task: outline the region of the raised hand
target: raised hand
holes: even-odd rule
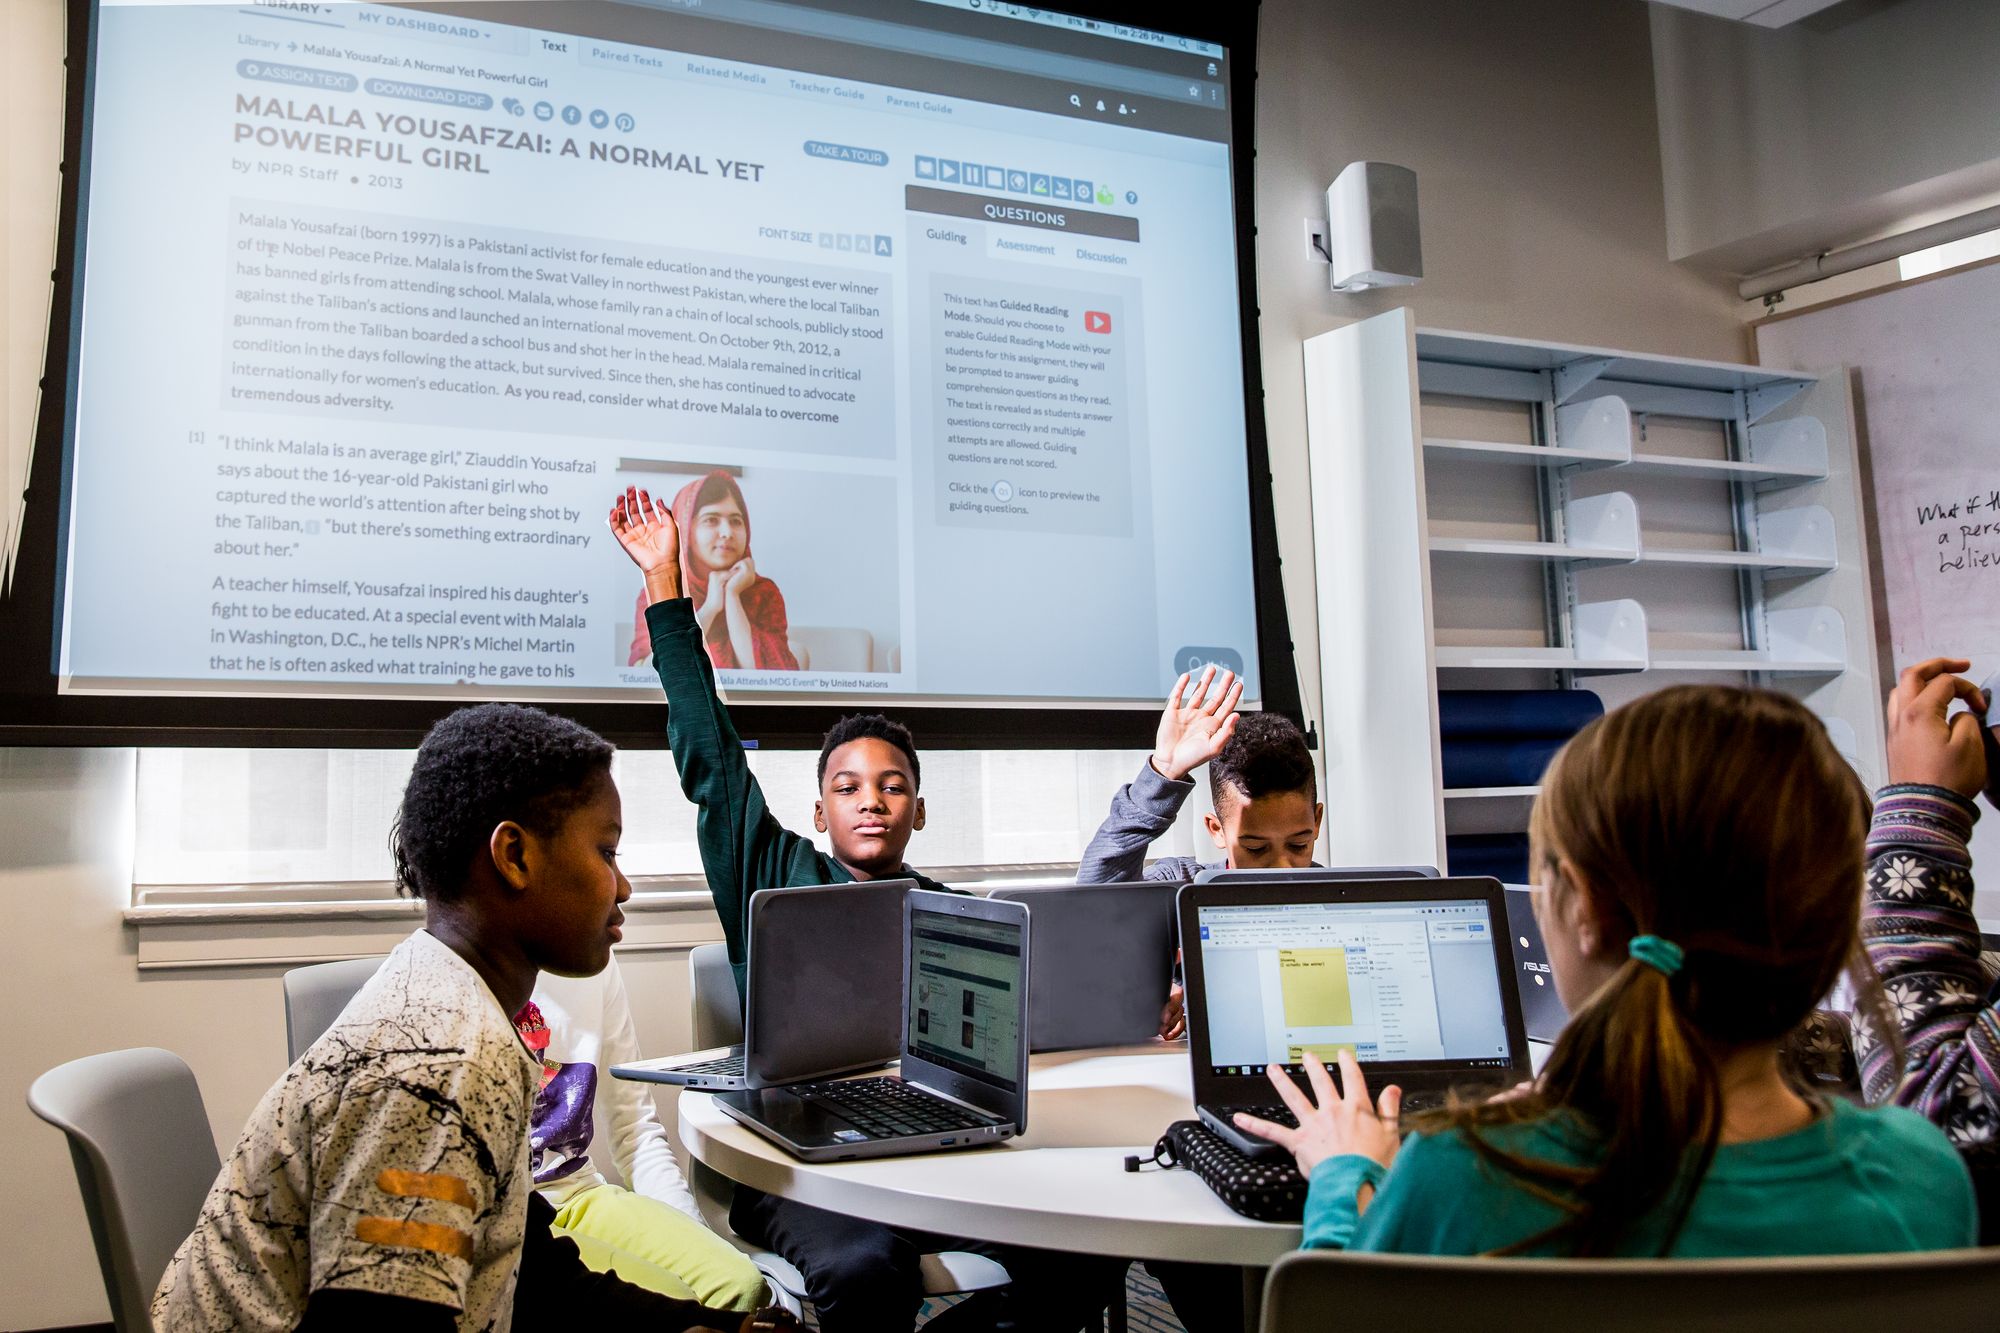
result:
[[[1370,1103],[1366,1082],[1353,1051],[1343,1048],[1339,1054],[1345,1097],[1321,1063],[1308,1053],[1303,1062],[1315,1096],[1308,1098],[1278,1065],[1267,1066],[1267,1075],[1299,1121],[1298,1129],[1237,1112],[1233,1122],[1243,1131],[1271,1141],[1292,1153],[1302,1174],[1309,1177],[1318,1163],[1331,1157],[1351,1154],[1369,1157],[1386,1167],[1392,1164],[1399,1146],[1400,1087],[1386,1087],[1378,1103]]]
[[[680,597],[679,534],[669,507],[653,500],[648,492],[637,487],[628,487],[610,510],[609,525],[620,545],[644,574],[650,599],[655,602]]]
[[[1905,669],[1890,695],[1886,712],[1889,779],[1892,783],[1918,783],[1944,787],[1971,798],[1986,787],[1989,777],[1981,719],[1987,708],[1986,694],[1958,673],[1969,669],[1970,663],[1964,659],[1934,658]],[[1973,711],[1950,716],[1949,709],[1954,699],[1964,701]]]
[[[1193,770],[1215,758],[1236,728],[1236,711],[1244,684],[1225,669],[1218,680],[1215,666],[1207,667],[1192,691],[1188,690],[1191,674],[1184,673],[1177,682],[1167,702],[1158,727],[1152,765],[1164,777],[1174,781],[1184,780]]]

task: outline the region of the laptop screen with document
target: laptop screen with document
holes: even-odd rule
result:
[[[1516,1062],[1495,948],[1496,922],[1484,898],[1202,904],[1196,909],[1209,1073],[1225,1076],[1259,1075],[1267,1064],[1278,1063],[1298,1074],[1306,1053],[1331,1064],[1344,1046],[1365,1064],[1450,1063],[1466,1069],[1504,1069]]]
[[[1025,921],[995,920],[923,910],[913,906],[910,912],[905,1059],[913,1057],[1010,1093],[1019,1090],[1026,982]]]

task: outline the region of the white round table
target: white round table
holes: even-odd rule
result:
[[[1189,1058],[1184,1044],[1146,1046],[1035,1055],[1032,1059],[1027,1134],[992,1148],[823,1164],[801,1162],[724,1114],[706,1094],[684,1090],[678,1099],[680,1136],[690,1154],[726,1177],[771,1194],[878,1222],[983,1240],[1138,1259],[1165,1259],[1241,1266],[1252,1322],[1263,1269],[1300,1243],[1300,1227],[1252,1221],[1231,1211],[1191,1171],[1150,1166],[1135,1174],[1122,1168],[1127,1154],[1146,1156],[1171,1122],[1192,1117]]]

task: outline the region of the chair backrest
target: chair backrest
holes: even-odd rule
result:
[[[1375,1328],[1422,1308],[1429,1323],[1476,1325],[1485,1333],[1544,1333],[1551,1327],[1614,1327],[1622,1333],[1681,1333],[1690,1328],[1768,1333],[1820,1333],[1829,1328],[1984,1328],[2000,1306],[2000,1249],[1925,1253],[1712,1260],[1582,1260],[1467,1258],[1305,1251],[1284,1256],[1271,1270],[1263,1295],[1263,1333],[1319,1333],[1330,1326]]]
[[[724,944],[698,945],[689,951],[693,1038],[696,1049],[733,1045],[743,1040],[742,1002]]]
[[[305,966],[288,971],[283,976],[288,1062],[294,1062],[328,1029],[357,992],[373,976],[383,960],[377,956]]]
[[[33,1082],[27,1097],[31,1111],[66,1134],[115,1324],[120,1333],[150,1333],[150,1301],[176,1249],[194,1228],[204,1199],[220,1171],[220,1161],[196,1080],[187,1065],[169,1051],[141,1047],[86,1057],[52,1069]]]

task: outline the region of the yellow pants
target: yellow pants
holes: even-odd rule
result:
[[[767,1302],[766,1283],[760,1271],[727,1241],[670,1206],[615,1185],[603,1184],[578,1192],[557,1212],[555,1231],[577,1243],[584,1263],[593,1271],[613,1273],[628,1282],[676,1299],[695,1300],[706,1306],[748,1312]]]

